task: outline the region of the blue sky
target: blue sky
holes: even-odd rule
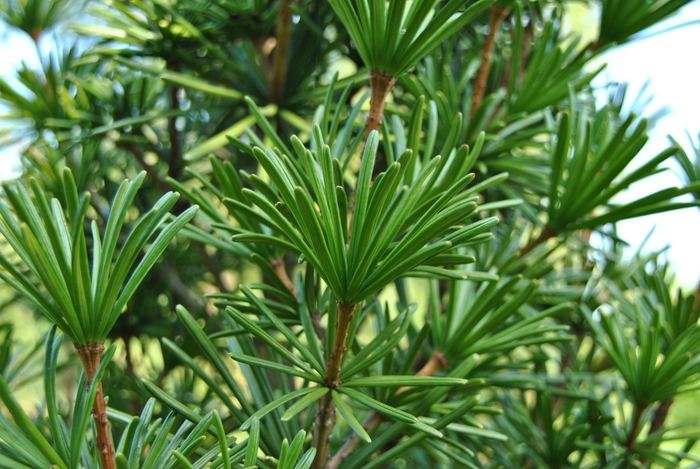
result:
[[[648,81],[647,93],[653,97],[647,111],[653,112],[663,107],[667,107],[667,113],[650,131],[650,139],[636,163],[640,164],[657,154],[668,146],[668,135],[672,136],[689,150],[688,131],[697,147],[700,128],[700,92],[698,88],[700,73],[700,24],[691,24],[629,43],[607,52],[602,59],[609,64],[596,82],[600,85],[606,81],[628,82],[630,97],[635,97]],[[646,247],[652,249],[660,249],[669,244],[668,258],[677,274],[678,283],[685,288],[694,288],[700,279],[700,211],[696,207],[672,212],[625,221],[618,225],[620,235],[634,246],[638,245],[654,227],[654,232]],[[654,177],[654,183],[631,188],[618,200],[632,200],[664,187],[681,185],[680,168],[672,160],[668,165],[671,170]],[[658,26],[654,30],[664,30],[671,26],[694,21],[700,21],[700,1],[694,1],[681,10],[679,14]]]

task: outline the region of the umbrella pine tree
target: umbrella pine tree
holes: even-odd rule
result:
[[[698,464],[699,422],[679,420],[674,408],[700,385],[700,290],[680,291],[662,251],[625,255],[614,225],[622,220],[700,205],[699,151],[686,151],[675,140],[648,161],[640,161],[653,120],[627,110],[624,87],[613,88],[608,101],[598,105],[591,81],[602,71],[601,55],[678,11],[690,0],[602,0],[595,39],[587,43],[562,29],[575,1],[473,0],[147,0],[116,2],[93,0],[8,0],[0,3],[0,18],[16,34],[25,34],[37,46],[38,66],[21,65],[13,76],[0,78],[0,145],[20,151],[20,174],[2,186],[0,211],[0,467],[81,469],[230,468],[329,469],[427,467],[444,468],[677,467]],[[674,158],[683,169],[680,183],[633,199],[618,197],[633,184],[646,184]]]

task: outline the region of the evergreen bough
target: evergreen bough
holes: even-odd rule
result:
[[[76,43],[40,54],[40,71],[23,65],[12,79],[0,79],[1,147],[22,143],[22,175],[4,185],[0,205],[0,468],[16,469],[281,468],[468,467],[472,468],[575,467],[698,467],[698,423],[667,419],[677,397],[700,387],[700,293],[677,292],[662,251],[624,257],[614,223],[630,218],[700,205],[699,149],[687,153],[677,142],[646,163],[632,165],[647,141],[648,121],[625,110],[623,88],[613,88],[607,105],[596,107],[590,82],[601,71],[587,66],[604,51],[628,40],[677,11],[690,0],[603,0],[598,38],[588,45],[560,29],[572,1],[474,0],[298,0],[155,0],[127,2],[20,0],[0,2],[2,20],[42,43],[53,29]],[[670,157],[681,163],[683,184],[620,203],[616,195],[664,170]],[[34,345],[18,340],[12,312],[47,334]],[[39,390],[40,405],[32,410],[29,390]],[[594,231],[604,241],[591,246]]]

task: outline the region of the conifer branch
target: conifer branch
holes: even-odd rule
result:
[[[105,400],[103,392],[102,383],[97,384],[98,388],[93,406],[93,414],[97,437],[97,446],[100,457],[102,469],[116,469],[115,460],[115,451],[111,441],[110,427],[107,414]],[[88,343],[87,345],[75,347],[85,371],[88,391],[94,379],[99,367],[104,347],[104,343]]]
[[[289,47],[290,42],[292,19],[291,0],[280,0],[279,4],[277,30],[276,45],[274,53],[272,68],[272,79],[270,84],[269,95],[270,101],[279,105],[284,100],[287,74]]]
[[[474,93],[469,117],[473,117],[476,111],[483,101],[492,58],[493,47],[495,43],[495,36],[502,23],[510,14],[510,10],[495,5],[489,8],[489,28],[482,51],[481,63],[474,86]]]
[[[523,256],[531,251],[536,247],[551,238],[557,236],[557,234],[554,229],[547,225],[543,229],[539,236],[531,241],[524,247],[519,251],[519,257],[523,257]]]
[[[338,303],[338,316],[333,347],[327,369],[327,374],[324,381],[327,387],[334,389],[341,384],[340,374],[343,360],[347,348],[346,343],[349,329],[358,305],[348,305]],[[328,459],[333,427],[335,426],[335,404],[329,392],[319,403],[315,421],[316,425],[313,438],[313,445],[317,451],[311,469],[321,469],[325,467]]]

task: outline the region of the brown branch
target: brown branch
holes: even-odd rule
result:
[[[280,0],[278,14],[276,37],[263,35],[252,35],[251,40],[259,53],[267,90],[269,101],[279,105],[284,99],[289,58],[289,49],[292,24],[292,15],[291,4],[293,0]]]
[[[276,39],[273,37],[269,37],[262,35],[254,35],[250,37],[253,44],[259,52],[267,89],[270,90],[274,75],[270,60],[270,55],[272,50],[276,44]]]
[[[439,371],[443,369],[448,366],[448,361],[445,355],[438,350],[434,350],[430,358],[420,370],[416,372],[416,376],[432,376]],[[408,386],[404,386],[399,389],[397,393],[403,392],[411,388]]]
[[[34,28],[29,34],[35,44],[38,50],[39,45],[39,41],[42,33],[44,31],[40,28]]]
[[[496,34],[502,23],[510,14],[510,10],[495,5],[489,8],[489,29],[482,51],[482,57],[480,66],[474,86],[474,93],[471,108],[470,115],[472,118],[483,101],[489,72],[491,64],[492,54]]]
[[[169,120],[168,125],[169,129],[170,149],[170,157],[168,163],[168,176],[176,180],[180,179],[183,168],[181,154],[180,137],[177,128],[177,122],[178,116],[172,116]],[[179,106],[177,95],[178,91],[178,87],[174,86],[170,86],[170,110],[177,110]],[[177,71],[179,67],[175,66],[173,70]]]
[[[448,359],[444,354],[437,350],[434,350],[432,354],[430,359],[426,363],[416,374],[416,376],[432,376],[439,371],[447,367],[448,365]]]
[[[435,350],[428,361],[416,374],[416,376],[431,376],[448,366],[448,361],[446,356],[439,351]],[[336,469],[348,456],[360,442],[360,437],[356,434],[352,434],[338,451],[331,459],[325,469]],[[375,411],[371,411],[362,425],[368,433],[377,427],[382,422],[383,416]],[[405,386],[397,390],[397,394],[402,393],[411,387]]]
[[[629,450],[634,450],[637,434],[639,433],[641,420],[642,415],[647,406],[640,404],[635,404],[632,426],[628,435],[625,445]]]
[[[333,347],[327,370],[327,375],[324,380],[327,387],[335,388],[341,384],[340,374],[343,358],[347,349],[346,344],[348,334],[351,323],[358,305],[354,305],[338,304],[338,317],[336,323],[336,330]]]
[[[317,451],[311,469],[322,469],[326,467],[326,461],[328,460],[330,443],[332,438],[332,430],[335,424],[335,405],[331,393],[327,393],[322,400],[318,402],[317,409],[317,413],[315,417],[315,427],[312,441],[312,445]]]
[[[273,58],[272,71],[272,75],[269,90],[269,97],[272,102],[278,104],[282,103],[284,98],[287,74],[289,46],[290,40],[292,20],[292,12],[290,6],[291,0],[280,0],[279,4],[277,30],[277,40]]]
[[[327,368],[327,374],[324,380],[326,386],[333,390],[341,384],[340,374],[343,358],[347,349],[346,344],[348,334],[355,311],[358,305],[349,305],[338,303],[338,316],[335,327],[336,331],[330,359]],[[328,459],[330,443],[332,436],[332,431],[335,424],[335,404],[329,392],[318,404],[312,444],[317,450],[311,469],[321,469],[325,467]]]
[[[660,403],[659,407],[656,410],[650,427],[649,434],[653,433],[662,429],[669,412],[670,408],[674,401],[674,398],[668,398]]]
[[[327,466],[332,429],[335,423],[335,405],[329,393],[319,404],[316,419],[316,426],[313,438],[313,445],[317,450],[316,456],[312,465],[311,469],[320,469],[333,466]],[[324,384],[332,389],[341,384],[340,375],[342,360],[346,350],[345,344],[350,325],[357,305],[345,305],[339,304],[335,338]],[[371,131],[380,129],[386,100],[397,79],[385,73],[374,71],[369,71],[371,91],[369,114],[365,126],[365,134],[360,153],[362,155],[366,141]],[[338,465],[357,444],[358,442],[350,443],[356,435],[353,436],[345,445],[353,444],[347,452],[340,452],[336,454],[330,464]],[[378,425],[381,420],[381,416],[375,416],[372,411],[365,423],[373,425],[374,420]],[[349,225],[349,230],[351,235],[355,200],[352,196]]]
[[[674,398],[668,398],[660,403],[654,414],[648,434],[650,435],[662,429],[669,412],[670,408],[674,401]],[[647,457],[641,456],[640,461],[645,468],[648,461]]]
[[[371,91],[369,115],[365,125],[365,142],[372,130],[379,130],[381,125],[383,113],[387,98],[391,90],[396,82],[396,78],[385,73],[374,71],[369,71]]]
[[[286,270],[285,261],[281,258],[275,258],[270,261],[271,266],[280,279],[291,293],[295,297],[297,297],[297,291]]]
[[[388,95],[396,82],[396,78],[381,72],[369,71],[371,88],[370,107],[369,114],[365,124],[365,132],[364,139],[360,147],[359,153],[361,158],[363,154],[368,136],[373,129],[379,131],[381,126],[384,109]],[[350,196],[349,204],[350,204],[348,227],[348,242],[352,235],[352,231],[356,198],[356,194],[360,179],[358,174],[355,184],[355,190]]]
[[[115,452],[111,442],[110,428],[106,410],[106,405],[101,382],[99,382],[93,408],[93,414],[97,437],[97,446],[100,456],[102,469],[116,469],[115,460]],[[104,348],[104,344],[100,343],[89,343],[86,345],[75,347],[86,373],[88,390],[93,381],[99,367]]]
[[[523,256],[531,251],[540,244],[553,237],[557,236],[555,230],[548,225],[546,225],[538,237],[532,240],[524,247],[519,251],[519,257],[523,257]]]

